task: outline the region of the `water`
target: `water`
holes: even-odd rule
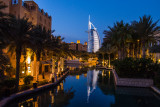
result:
[[[90,70],[82,69],[80,72],[77,68],[76,70],[72,71],[60,85],[54,89],[50,89],[49,91],[43,92],[35,96],[24,101],[19,102],[15,103],[12,103],[11,106],[24,107],[160,107],[160,96],[159,96],[149,89],[143,88],[137,88],[117,87],[115,86],[114,81],[113,75],[111,71]]]

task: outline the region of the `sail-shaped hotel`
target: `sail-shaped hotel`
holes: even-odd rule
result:
[[[88,29],[88,52],[93,52],[94,53],[98,51],[100,47],[100,39],[99,35],[97,31],[97,28],[92,24],[90,20],[90,16],[89,15]]]

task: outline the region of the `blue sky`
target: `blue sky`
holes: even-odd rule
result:
[[[53,33],[57,36],[60,35],[65,38],[66,43],[67,42],[76,42],[76,40],[81,40],[81,44],[88,40],[88,34],[84,31],[87,31],[88,27],[88,19],[89,13],[91,16],[91,22],[95,25],[98,30],[101,40],[104,36],[103,31],[107,29],[108,26],[113,26],[114,22],[123,20],[126,22],[130,22],[134,20],[139,20],[139,16],[143,16],[144,14],[152,16],[154,21],[160,19],[160,0],[34,0],[39,6],[39,7],[44,9],[48,14],[52,16],[52,27],[55,31],[55,33]],[[160,22],[157,24],[160,25]]]

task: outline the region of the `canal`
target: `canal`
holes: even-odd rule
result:
[[[114,80],[113,75],[111,71],[83,68],[81,69],[77,69],[71,70],[68,76],[66,77],[64,81],[60,83],[60,85],[53,89],[48,90],[40,93],[24,100],[19,99],[11,104],[10,103],[10,107],[160,107],[160,96],[156,94],[151,90],[147,88],[138,88],[120,87],[116,87],[114,83]]]

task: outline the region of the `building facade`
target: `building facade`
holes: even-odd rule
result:
[[[46,29],[47,30],[51,30],[52,17],[47,14],[49,13],[44,12],[44,10],[39,8],[39,7],[35,2],[31,0],[25,1],[19,0],[0,0],[0,1],[4,2],[2,3],[7,6],[5,9],[1,10],[4,14],[5,13],[13,15],[17,18],[27,18],[30,23],[31,21],[33,25],[40,25]],[[36,56],[31,49],[27,48],[26,51],[26,55],[21,54],[20,65],[20,76],[29,75],[31,75],[35,77],[37,75],[36,72],[37,67]],[[40,66],[41,64],[38,74],[43,72],[47,72],[51,71],[51,58],[48,57],[48,55],[44,55],[44,56],[40,58]],[[8,48],[4,49],[3,48],[3,52],[9,57],[11,64],[11,65],[15,70],[16,66],[16,55],[15,53],[11,54],[12,53],[8,52]]]
[[[14,15],[15,16],[17,17],[15,18],[28,18],[29,23],[30,22],[32,22],[33,25],[40,25],[46,29],[47,30],[51,30],[51,24],[52,20],[51,16],[47,15],[49,14],[43,11],[45,10],[39,8],[39,6],[32,0],[28,1],[30,0],[27,1],[17,0],[0,0],[1,1],[5,4],[4,5],[8,6],[8,7],[2,10],[2,12]]]
[[[98,51],[100,47],[100,38],[98,32],[96,27],[95,29],[95,27],[90,21],[90,15],[89,17],[88,30],[88,52],[93,52],[94,53]]]
[[[77,43],[72,42],[67,44],[69,44],[69,49],[73,50],[82,51],[86,51],[87,53],[87,42],[84,43],[84,45],[80,43],[80,40],[77,40]]]

